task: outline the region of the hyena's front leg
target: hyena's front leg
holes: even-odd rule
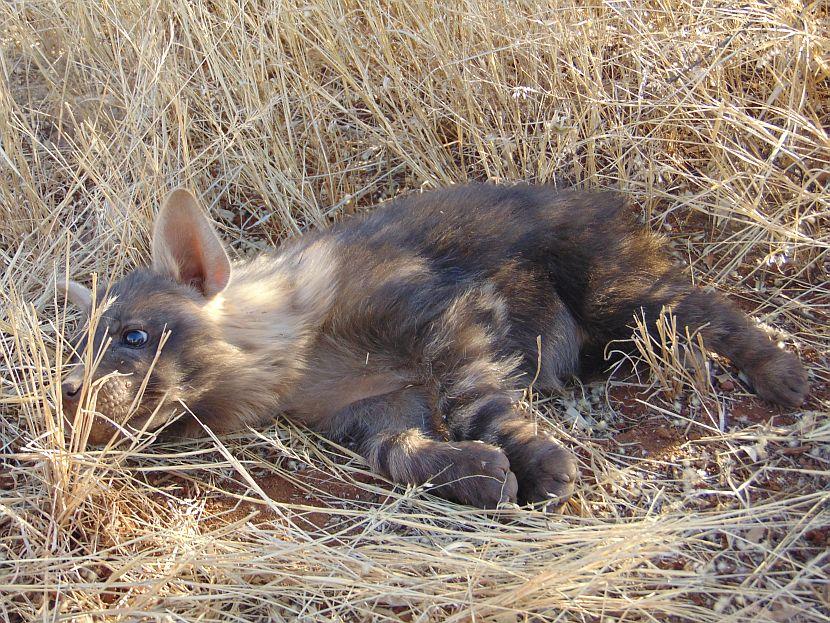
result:
[[[574,455],[548,435],[537,431],[534,424],[521,416],[508,393],[489,387],[482,387],[449,401],[447,418],[451,435],[456,438],[475,439],[499,447],[505,452],[518,483],[518,500],[520,504],[542,502],[549,503],[545,506],[551,510],[561,507],[572,495],[578,475],[578,467]]]
[[[700,327],[705,344],[714,351],[730,358],[749,378],[756,393],[763,399],[786,406],[795,407],[801,405],[810,390],[806,372],[798,358],[794,355],[779,348],[733,304],[717,293],[698,289],[691,289],[677,303],[674,312],[680,322],[694,329]]]
[[[373,470],[397,483],[418,485],[430,482],[433,493],[450,500],[482,508],[494,509],[501,503],[516,501],[517,483],[505,453],[499,448],[485,443],[468,441],[441,441],[429,435],[433,417],[426,392],[414,387],[410,387],[381,396],[361,400],[342,410],[333,417],[327,434],[336,440],[350,443],[367,461]]]
[[[571,497],[579,473],[576,459],[573,454],[547,435],[537,431],[533,423],[523,418],[515,417],[497,423],[487,437],[493,439],[505,450],[519,483],[518,496],[520,503],[546,502],[546,508],[555,509],[560,507]]]
[[[484,291],[481,297],[459,301],[444,317],[428,351],[439,389],[439,411],[444,418],[448,436],[452,439],[471,441],[476,440],[499,447],[505,452],[518,482],[518,500],[522,503],[549,502],[551,508],[561,506],[572,494],[578,472],[576,460],[571,453],[546,434],[537,434],[534,426],[517,412],[515,404],[519,392],[511,390],[517,361],[497,357],[495,345],[500,337],[499,328],[505,324],[500,317],[498,301]]]

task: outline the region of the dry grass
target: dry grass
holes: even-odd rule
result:
[[[11,0],[0,6],[0,216],[2,367],[0,410],[0,620],[389,621],[830,621],[828,469],[830,454],[828,331],[830,218],[830,16],[826,1],[586,2],[527,1],[179,2]],[[160,196],[175,183],[200,187],[235,254],[246,254],[404,191],[470,179],[552,181],[624,189],[650,226],[671,234],[677,258],[689,262],[695,279],[730,291],[761,319],[782,330],[809,363],[815,395],[800,414],[770,418],[733,382],[676,384],[664,373],[671,400],[619,375],[607,386],[578,387],[567,397],[531,396],[534,416],[578,450],[584,474],[576,500],[562,517],[509,509],[497,518],[367,479],[361,461],[286,425],[236,438],[101,452],[64,438],[55,404],[55,384],[66,349],[60,335],[79,318],[54,302],[53,274],[108,278],[146,260],[150,219]],[[361,499],[344,499],[345,485],[316,485],[306,465],[334,475]],[[275,480],[309,495],[269,498]],[[322,502],[330,505],[328,522],[307,523]]]

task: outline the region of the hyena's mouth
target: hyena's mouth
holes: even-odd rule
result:
[[[158,395],[147,386],[139,399],[138,395],[141,385],[130,376],[113,376],[92,390],[91,395],[84,396],[83,405],[80,400],[81,391],[69,395],[65,389],[63,400],[65,415],[73,428],[77,426],[88,427],[89,433],[88,440],[94,444],[104,444],[115,438],[136,438],[143,432],[148,433],[160,428],[166,421],[161,415],[165,406],[164,395]]]
[[[73,426],[82,422],[84,418],[92,418],[88,438],[90,443],[97,445],[108,443],[112,440],[131,439],[137,440],[144,434],[149,434],[160,428],[164,423],[163,419],[159,418],[157,413],[147,412],[143,409],[133,413],[126,421],[115,418],[105,411],[98,409],[87,411],[80,416],[76,413],[73,422]]]

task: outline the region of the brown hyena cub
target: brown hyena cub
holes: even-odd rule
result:
[[[89,438],[97,444],[134,430],[159,430],[187,407],[187,414],[166,429],[180,436],[200,435],[202,423],[217,433],[264,424],[279,412],[357,450],[376,471],[398,483],[432,483],[432,492],[462,503],[491,508],[505,501],[562,503],[573,491],[578,465],[570,453],[516,412],[516,393],[535,377],[536,387],[553,392],[572,376],[590,372],[603,364],[603,350],[610,340],[629,338],[634,313],[652,322],[667,305],[681,323],[701,331],[707,346],[733,360],[747,374],[760,397],[789,407],[801,404],[809,390],[805,372],[797,357],[778,348],[746,316],[718,294],[692,287],[665,256],[661,239],[631,222],[616,195],[557,191],[549,187],[469,185],[409,197],[287,243],[277,253],[232,265],[217,235],[192,194],[178,189],[169,196],[155,221],[151,267],[134,271],[112,285],[94,334],[92,352],[106,349],[93,373],[77,367],[61,384],[65,412],[89,408],[95,413]],[[66,296],[87,310],[93,308],[89,289],[70,281]]]

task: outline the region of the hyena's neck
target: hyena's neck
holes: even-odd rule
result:
[[[313,342],[319,327],[329,314],[336,291],[336,255],[329,240],[322,238],[308,244],[291,248],[277,255],[265,256],[234,266],[230,282],[225,290],[207,305],[206,311],[213,319],[224,340],[238,348],[241,353],[256,360],[257,365],[266,366],[271,372],[274,383],[285,387],[298,378],[305,366],[309,347]]]

